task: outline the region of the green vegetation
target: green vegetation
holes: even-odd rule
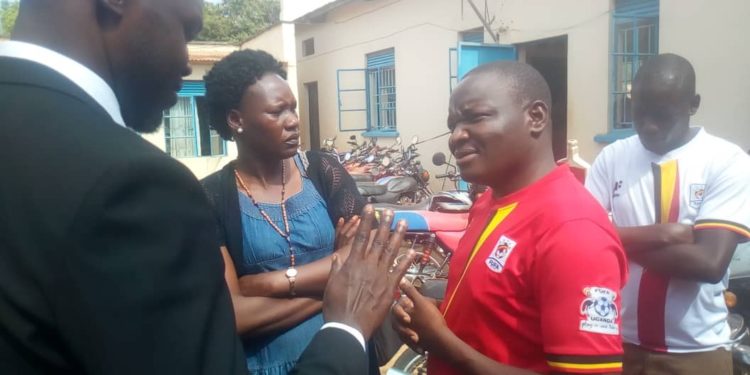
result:
[[[206,2],[204,6],[204,28],[197,40],[208,41],[216,41],[236,43],[240,43],[256,35],[279,21],[280,5],[278,0],[224,0],[218,3]]]
[[[14,2],[12,3],[2,3],[0,10],[0,37],[8,38],[15,24],[16,19],[18,14],[19,2]]]

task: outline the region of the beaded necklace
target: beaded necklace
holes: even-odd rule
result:
[[[282,237],[286,240],[289,248],[290,258],[290,265],[285,274],[290,283],[290,293],[293,297],[295,295],[294,288],[294,284],[297,274],[295,258],[295,252],[291,242],[291,233],[287,214],[285,197],[286,175],[285,161],[282,161],[282,178],[281,201],[281,208],[284,227],[284,232],[276,225],[267,213],[257,202],[244,182],[236,168],[234,171],[237,182],[238,182],[266,222]]]

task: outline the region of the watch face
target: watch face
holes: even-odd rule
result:
[[[298,272],[295,268],[288,268],[286,272],[286,276],[290,278],[292,277],[296,277],[296,276]]]

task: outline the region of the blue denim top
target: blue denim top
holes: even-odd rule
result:
[[[292,246],[295,250],[296,265],[303,265],[325,257],[333,252],[335,230],[327,211],[326,203],[306,176],[299,155],[293,158],[303,176],[302,190],[287,199],[287,213],[290,226]],[[294,366],[297,360],[324,322],[321,314],[317,314],[287,331],[271,335],[243,340],[247,366],[251,374],[268,375],[286,375]],[[264,219],[244,191],[238,191],[242,221],[243,241],[243,264],[237,266],[238,275],[256,274],[269,271],[284,270],[290,265],[288,243]],[[279,228],[284,228],[280,204],[259,203]]]

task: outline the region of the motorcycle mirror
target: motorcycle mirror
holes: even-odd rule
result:
[[[419,137],[416,135],[412,137],[411,143],[412,145],[416,145],[419,141]]]
[[[352,135],[348,138],[351,140],[356,141],[356,136],[354,135]]]
[[[395,146],[397,146],[401,144],[402,143],[402,139],[401,137],[397,137],[395,142],[394,145]]]
[[[346,161],[349,161],[351,159],[352,155],[350,152],[347,152],[344,157],[345,162]]]
[[[333,141],[330,139],[325,139],[324,144],[329,147],[333,145]]]
[[[433,155],[432,159],[432,163],[436,166],[441,166],[446,164],[446,158],[445,154],[441,152],[438,152]]]
[[[389,157],[387,156],[385,156],[382,160],[381,164],[385,167],[387,167],[389,166],[391,161]]]

